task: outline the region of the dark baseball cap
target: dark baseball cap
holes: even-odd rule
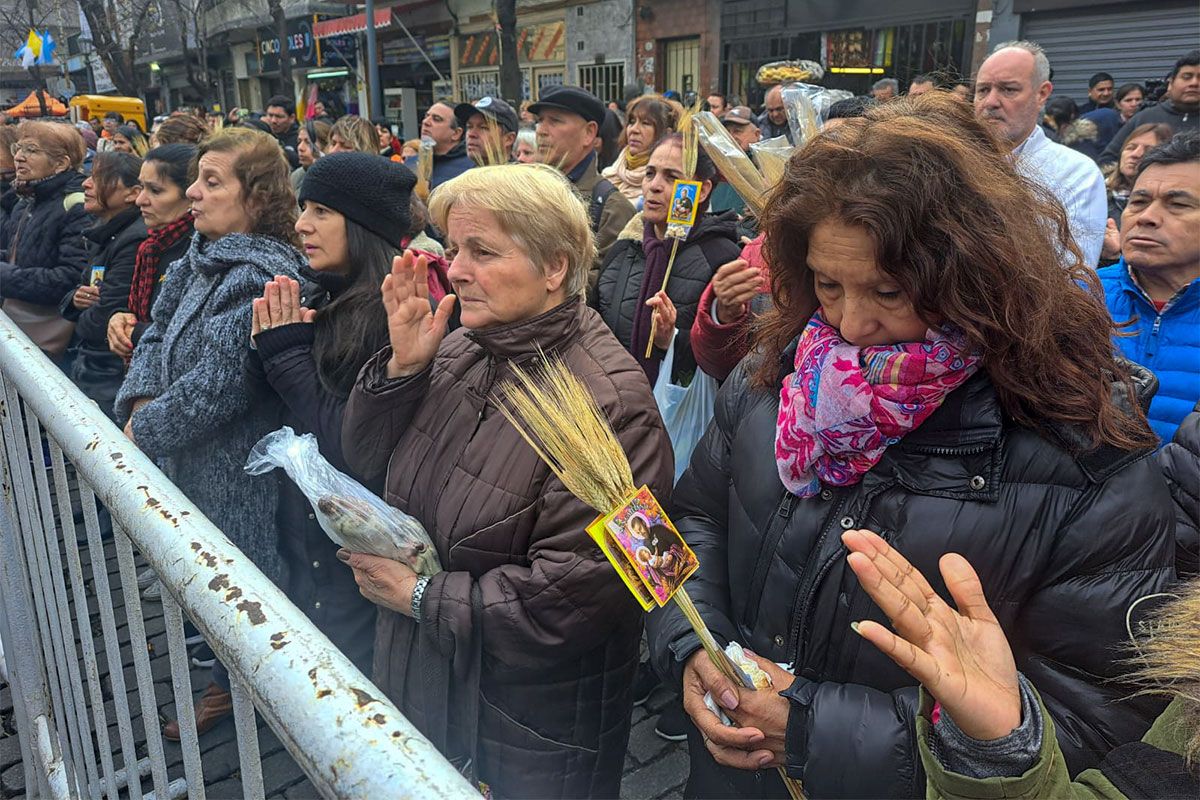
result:
[[[518,117],[513,108],[502,99],[486,96],[473,103],[459,103],[453,110],[460,125],[465,127],[471,116],[478,113],[495,121],[508,132],[514,133],[518,131],[519,127]]]
[[[542,92],[540,100],[529,107],[529,111],[536,115],[547,109],[561,109],[578,115],[589,122],[595,122],[598,126],[603,123],[606,109],[603,103],[593,94],[582,88],[576,86],[560,85]]]
[[[741,126],[755,124],[754,115],[750,108],[745,106],[736,106],[727,111],[721,118],[721,122],[726,125],[731,124]]]

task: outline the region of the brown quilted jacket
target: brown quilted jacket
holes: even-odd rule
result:
[[[577,299],[527,321],[481,331],[456,330],[445,338],[431,367],[416,376],[388,381],[384,368],[391,351],[386,349],[365,366],[349,399],[343,430],[344,457],[354,471],[368,480],[387,470],[386,501],[419,519],[433,539],[445,571],[432,578],[424,597],[421,623],[380,608],[373,679],[399,707],[447,756],[490,785],[497,797],[617,797],[631,714],[631,693],[642,623],[641,611],[584,530],[598,515],[567,491],[488,399],[516,364],[534,361],[538,347],[560,354],[591,389],[624,446],[637,484],[647,483],[665,504],[673,473],[671,448],[645,375],[593,310]]]

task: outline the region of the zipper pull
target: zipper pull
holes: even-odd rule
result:
[[[786,519],[790,518],[797,500],[797,496],[789,492],[786,496],[778,509],[777,513],[779,517]]]

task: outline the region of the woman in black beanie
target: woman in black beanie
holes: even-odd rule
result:
[[[409,206],[415,176],[407,167],[375,155],[355,152],[326,155],[309,166],[298,196],[302,212],[296,224],[308,262],[302,283],[280,276],[267,283],[262,297],[253,301],[252,345],[246,360],[247,381],[259,402],[282,404],[286,423],[300,433],[312,432],[318,440],[321,452],[339,471],[351,472],[343,460],[341,441],[342,417],[348,395],[361,366],[388,342],[388,330],[379,288],[410,227]],[[282,476],[277,517],[283,566],[281,588],[358,667],[369,672],[372,656],[376,607],[359,593],[351,570],[334,557],[336,548],[318,525],[306,499],[286,476]]]

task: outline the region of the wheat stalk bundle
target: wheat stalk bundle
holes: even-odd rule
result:
[[[503,385],[493,403],[571,493],[603,516],[619,507],[637,490],[628,459],[611,426],[588,389],[560,357],[541,354],[540,363],[529,372],[514,364],[511,368],[514,378]],[[711,660],[726,677],[737,684],[745,685],[739,671],[713,637],[684,587],[680,586],[671,597],[693,628]],[[780,774],[794,800],[804,800],[801,785],[780,770]]]

